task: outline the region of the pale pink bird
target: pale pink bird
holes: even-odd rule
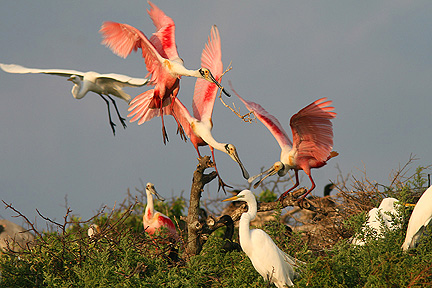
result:
[[[158,229],[159,231],[161,227],[165,227],[170,235],[174,237],[178,237],[178,235],[174,224],[171,219],[167,216],[159,212],[154,209],[153,200],[153,195],[155,195],[159,200],[164,201],[165,199],[158,194],[153,184],[149,182],[146,185],[147,204],[143,218],[143,223],[145,231],[151,235],[153,235]]]
[[[232,87],[233,91],[245,105],[249,111],[253,111],[255,115],[270,131],[276,139],[281,148],[281,152],[280,161],[275,162],[273,166],[261,173],[248,179],[249,184],[257,178],[265,174],[263,178],[254,185],[254,189],[266,178],[277,173],[280,177],[286,175],[290,169],[294,170],[296,181],[295,185],[280,196],[278,200],[282,200],[288,193],[299,185],[298,171],[303,170],[308,176],[312,184],[309,190],[299,198],[302,200],[316,187],[311,175],[311,168],[319,168],[325,165],[328,160],[338,155],[338,152],[332,151],[333,145],[333,132],[331,119],[335,118],[337,114],[333,112],[334,107],[328,106],[333,103],[325,98],[319,99],[302,109],[296,114],[291,117],[290,124],[293,136],[293,143],[290,139],[278,120],[257,103],[245,100],[236,93]]]
[[[134,111],[135,116],[130,120],[133,122],[140,118],[139,125],[156,116],[161,116],[162,122],[162,132],[164,143],[168,140],[163,120],[163,116],[168,111],[162,108],[169,105],[177,96],[179,89],[179,79],[183,76],[187,76],[205,79],[210,82],[215,83],[228,96],[230,96],[214,78],[211,72],[205,68],[201,68],[197,70],[190,70],[185,68],[183,64],[183,60],[179,57],[175,42],[175,26],[174,21],[155,5],[148,0],[151,9],[147,11],[151,18],[157,30],[149,40],[141,31],[127,24],[123,24],[114,22],[104,22],[100,30],[104,38],[102,44],[106,45],[116,54],[124,58],[128,56],[132,51],[141,48],[142,52],[148,72],[152,75],[151,80],[155,85],[154,89],[149,90],[140,95],[150,95],[153,97],[145,97],[146,103],[135,103],[139,100],[133,100],[132,103],[138,104],[142,109]],[[180,125],[178,129],[182,132]]]
[[[172,110],[170,113],[178,119],[195,148],[200,158],[201,156],[198,147],[209,145],[211,152],[215,164],[214,149],[219,150],[229,155],[235,161],[239,164],[244,178],[249,179],[249,174],[243,165],[237,153],[235,146],[231,144],[217,142],[213,137],[211,131],[213,126],[212,119],[212,113],[218,89],[216,85],[202,79],[197,79],[195,87],[192,106],[193,106],[193,118],[187,109],[177,97],[174,101]],[[203,51],[201,59],[201,66],[212,71],[216,80],[220,82],[223,72],[223,66],[221,56],[221,44],[219,32],[216,26],[213,26],[208,40]],[[218,172],[219,184],[219,188],[227,186],[220,177]],[[217,172],[216,164],[215,169]]]

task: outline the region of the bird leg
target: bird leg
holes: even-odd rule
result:
[[[127,126],[125,121],[126,119],[122,117],[118,110],[118,108],[116,104],[116,102],[111,96],[107,95],[110,99],[112,101],[113,105],[114,106],[119,119],[121,123],[124,128],[124,130]]]
[[[170,142],[169,141],[168,136],[165,128],[163,116],[163,106],[162,99],[160,99],[160,112],[162,125],[162,129],[163,141],[166,146],[166,141]]]
[[[279,197],[278,201],[281,201],[282,202],[288,193],[294,189],[298,186],[299,186],[299,183],[298,170],[294,170],[295,174],[296,182],[293,187],[292,187],[286,191]],[[306,192],[305,194],[307,194]]]
[[[178,120],[176,116],[174,111],[173,111],[171,107],[171,113],[174,118],[176,121],[178,125],[177,130],[176,134],[177,132],[177,134],[181,133],[180,134],[181,139],[185,141],[186,143],[187,141],[187,137],[182,126]]]
[[[116,125],[112,120],[111,118],[109,102],[108,101],[102,94],[99,94],[103,100],[104,100],[107,105],[109,120],[110,125],[114,136],[115,136],[115,128],[114,128]]]
[[[225,184],[220,176],[220,175],[217,169],[214,153],[214,151],[213,147],[209,146],[211,150],[213,161],[216,173],[217,173],[218,181],[218,191],[219,193],[221,186],[226,195],[226,192],[225,187],[232,188],[233,188],[232,186]]]

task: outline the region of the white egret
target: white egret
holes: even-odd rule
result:
[[[386,226],[390,231],[399,227],[394,224],[393,218],[397,217],[401,217],[397,209],[398,204],[399,200],[395,198],[386,198],[381,201],[380,207],[371,209],[368,213],[368,219],[365,224],[365,227],[362,228],[362,231],[366,232],[368,226],[377,237],[384,237],[383,233]],[[364,246],[365,242],[357,236],[353,239],[351,243],[355,245]]]
[[[409,220],[406,236],[405,240],[402,246],[402,250],[406,251],[417,246],[418,242],[426,227],[429,225],[432,218],[432,203],[431,205],[432,197],[432,186],[426,190],[418,201],[413,211]]]
[[[256,199],[250,190],[243,190],[237,195],[222,201],[245,201],[248,206],[248,212],[242,214],[239,224],[239,238],[241,247],[246,254],[250,259],[254,267],[261,276],[266,280],[268,279],[278,287],[293,286],[292,280],[296,275],[293,267],[303,263],[302,262],[290,256],[278,248],[269,235],[260,229],[249,229],[250,223],[256,216],[257,212],[257,204]]]
[[[28,74],[26,73],[55,75],[57,76],[70,77],[66,80],[73,82],[75,84],[72,89],[72,94],[75,99],[81,99],[90,91],[100,95],[107,105],[110,125],[114,135],[115,135],[115,124],[111,119],[110,106],[108,100],[102,95],[106,95],[110,99],[114,106],[120,121],[124,128],[126,128],[125,119],[121,117],[114,99],[109,95],[112,95],[122,99],[128,103],[129,103],[132,97],[121,89],[126,86],[133,87],[140,87],[144,85],[149,84],[149,80],[145,78],[135,78],[125,75],[109,73],[111,74],[101,74],[92,71],[86,72],[82,72],[74,70],[56,69],[43,69],[29,68],[13,64],[4,64],[0,63],[0,68],[6,72],[11,73]]]

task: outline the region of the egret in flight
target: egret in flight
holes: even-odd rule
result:
[[[108,100],[102,95],[106,95],[110,99],[114,106],[119,119],[124,128],[126,128],[125,119],[121,117],[114,99],[109,95],[112,95],[122,99],[128,103],[129,103],[132,97],[121,89],[126,86],[133,87],[140,87],[149,83],[149,80],[145,78],[135,78],[125,75],[109,73],[111,74],[101,74],[92,71],[86,72],[82,72],[74,70],[56,69],[45,69],[27,68],[19,65],[11,64],[0,64],[0,68],[9,73],[18,73],[22,74],[33,73],[55,75],[69,78],[66,80],[73,82],[72,94],[75,99],[81,99],[89,92],[93,92],[101,96],[107,105],[109,121],[113,133],[115,136],[115,123],[111,120],[110,106]]]
[[[269,235],[260,229],[254,229],[250,230],[250,222],[255,219],[257,212],[257,205],[256,198],[250,190],[243,190],[237,195],[222,201],[243,201],[247,203],[248,207],[248,211],[242,214],[239,224],[239,237],[240,245],[242,249],[250,259],[254,267],[261,276],[266,280],[268,279],[278,287],[282,288],[286,285],[293,286],[293,280],[296,275],[294,267],[304,263],[287,254],[278,248]]]
[[[290,169],[294,170],[296,181],[295,185],[280,196],[278,200],[283,200],[286,194],[298,186],[299,182],[298,171],[303,170],[308,176],[312,184],[305,194],[300,197],[300,202],[316,187],[311,175],[311,168],[319,168],[325,165],[328,160],[338,155],[338,152],[332,151],[333,143],[333,131],[331,119],[335,118],[337,114],[333,111],[334,107],[328,106],[333,103],[325,98],[319,99],[307,106],[291,117],[290,124],[293,136],[293,141],[292,143],[279,121],[259,104],[245,100],[231,87],[233,91],[245,105],[249,111],[253,112],[258,119],[267,127],[276,139],[281,148],[281,152],[280,161],[275,162],[273,166],[261,173],[248,179],[249,184],[260,176],[265,175],[261,180],[254,184],[255,189],[261,182],[269,176],[275,175],[277,172],[280,177],[286,175]]]
[[[148,75],[152,74],[151,80],[155,85],[154,89],[149,90],[138,96],[145,95],[148,102],[140,104],[150,109],[158,109],[157,116],[161,116],[163,140],[165,144],[168,139],[164,123],[163,115],[166,114],[163,108],[173,103],[173,101],[177,96],[180,86],[180,81],[181,76],[189,76],[204,79],[217,85],[227,96],[231,96],[216,80],[209,69],[202,67],[196,70],[190,70],[185,68],[183,61],[178,54],[175,39],[175,26],[174,21],[155,5],[148,0],[151,9],[147,11],[153,22],[156,28],[156,33],[149,39],[141,31],[130,25],[110,21],[104,22],[100,30],[104,40],[101,42],[108,47],[117,55],[124,58],[128,56],[133,50],[136,51],[140,47],[148,71]],[[136,118],[131,119],[132,122],[140,118],[139,125],[145,122],[148,114],[152,119],[156,112],[148,111],[147,115],[137,115]],[[184,137],[182,128],[177,121],[181,137]]]

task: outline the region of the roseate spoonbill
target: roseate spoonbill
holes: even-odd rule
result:
[[[211,131],[213,126],[212,119],[212,112],[218,88],[215,84],[199,78],[196,81],[193,99],[193,113],[195,117],[192,117],[187,109],[177,97],[173,100],[172,109],[165,114],[172,114],[178,121],[191,141],[200,157],[201,157],[198,147],[208,145],[211,150],[214,162],[215,162],[214,149],[219,150],[229,155],[235,161],[239,164],[245,179],[249,178],[249,174],[244,167],[237,153],[235,146],[231,144],[221,143],[217,142],[212,136]],[[209,70],[213,71],[215,79],[219,81],[222,75],[223,67],[221,56],[221,46],[219,34],[217,27],[213,26],[210,36],[202,54],[201,61],[201,66]],[[133,110],[128,116],[136,114],[131,120],[140,119],[146,121],[157,115],[148,107],[148,102],[152,100],[152,95],[144,93],[133,99],[129,110]],[[219,187],[228,186],[223,183],[218,173],[219,181]]]
[[[260,229],[249,229],[250,223],[256,216],[257,212],[257,204],[256,199],[250,190],[243,190],[237,195],[222,201],[243,201],[247,203],[248,207],[248,211],[242,214],[239,224],[239,235],[240,245],[242,249],[250,259],[254,267],[261,276],[266,280],[267,279],[278,287],[293,286],[293,280],[296,275],[293,267],[303,263],[287,254],[278,248],[269,235]]]
[[[161,115],[163,140],[165,144],[168,139],[164,124],[163,116],[164,112],[163,108],[171,103],[177,96],[180,86],[179,80],[181,76],[187,76],[201,78],[216,84],[227,96],[231,95],[216,81],[209,69],[200,67],[198,70],[190,70],[185,68],[183,61],[178,54],[175,41],[175,26],[174,21],[155,5],[149,1],[148,2],[152,9],[147,10],[157,30],[149,40],[143,32],[127,24],[112,22],[108,21],[103,23],[100,31],[104,39],[101,43],[108,47],[116,54],[121,57],[126,58],[132,51],[141,48],[148,73],[152,74],[151,80],[155,85],[154,89],[149,90],[140,95],[147,94],[151,95],[150,99],[146,104],[147,109],[159,109],[159,117]],[[142,112],[130,120],[132,122],[140,118],[139,125],[146,122],[145,111],[140,111]],[[181,126],[179,126],[180,135],[183,137]]]
[[[110,99],[114,106],[120,121],[124,128],[126,128],[125,119],[121,117],[114,99],[110,95],[110,94],[124,100],[129,103],[132,97],[121,89],[126,86],[133,87],[140,87],[149,83],[149,80],[144,78],[135,78],[125,75],[109,73],[111,74],[101,74],[92,71],[86,72],[82,72],[74,70],[56,69],[43,69],[27,68],[19,65],[11,64],[0,64],[0,68],[7,72],[24,74],[29,73],[37,73],[54,75],[58,76],[69,77],[67,80],[72,82],[75,84],[72,89],[72,94],[75,99],[81,99],[90,91],[100,95],[107,105],[108,110],[109,122],[115,136],[115,124],[111,119],[110,106],[108,100],[102,95],[106,95]]]
[[[333,132],[331,119],[335,118],[337,114],[333,111],[334,107],[330,107],[332,101],[328,101],[327,98],[322,98],[310,104],[291,117],[290,124],[293,136],[293,144],[279,121],[259,104],[245,100],[231,87],[233,91],[245,105],[249,111],[253,111],[255,115],[270,131],[276,139],[281,148],[281,152],[280,161],[275,162],[273,166],[261,173],[248,179],[249,184],[260,176],[265,175],[261,180],[254,184],[255,189],[264,179],[277,173],[280,177],[286,175],[290,169],[294,169],[296,181],[295,185],[280,196],[279,200],[283,199],[285,195],[299,185],[298,171],[303,170],[309,177],[312,184],[310,188],[299,200],[302,200],[316,187],[311,175],[311,168],[319,168],[325,165],[328,160],[338,155],[338,152],[332,151],[333,141]]]
[[[384,237],[383,234],[386,228],[392,230],[398,227],[394,223],[394,218],[401,217],[400,213],[398,212],[397,207],[399,204],[399,200],[395,198],[384,198],[378,208],[371,209],[368,213],[368,219],[365,224],[362,230],[364,234],[368,234],[368,228],[373,234],[374,238],[379,237]],[[361,246],[365,245],[365,241],[356,236],[351,242],[352,244]]]
[[[431,203],[432,199],[432,186],[425,191],[416,204],[409,220],[406,236],[405,240],[402,246],[403,252],[416,247],[421,237],[427,226],[431,223],[432,215],[432,207]]]
[[[170,235],[176,237],[178,236],[176,229],[171,219],[165,215],[155,210],[154,211],[153,198],[153,194],[161,201],[166,200],[158,194],[153,184],[149,182],[146,185],[147,204],[143,218],[143,223],[145,231],[151,235],[155,233],[155,231],[160,229],[160,227],[166,227]]]

